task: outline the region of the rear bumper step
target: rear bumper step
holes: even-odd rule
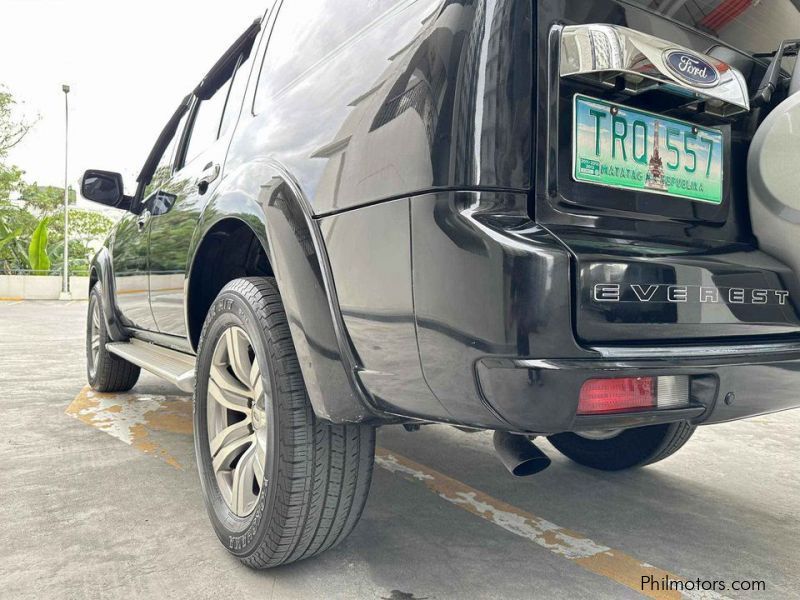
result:
[[[195,369],[195,357],[176,351],[138,340],[133,339],[128,342],[115,342],[106,344],[106,349],[110,352],[176,385],[181,390],[189,392],[194,391]]]

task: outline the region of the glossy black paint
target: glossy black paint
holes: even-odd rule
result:
[[[330,267],[319,230],[311,218],[310,210],[290,177],[285,172],[271,180],[272,184],[263,186],[260,201],[265,210],[271,260],[282,295],[294,341],[312,402],[319,416],[336,421],[369,421],[380,414],[373,409],[368,394],[356,376],[360,366],[346,333],[336,298],[334,283],[330,277]]]
[[[126,327],[156,331],[156,324],[150,307],[149,290],[149,222],[141,215],[133,213],[126,213],[117,224],[109,245],[109,252],[112,259],[115,297],[120,320]]]
[[[579,347],[571,334],[571,270],[569,254],[558,240],[531,220],[527,212],[527,195],[508,193],[460,193],[429,194],[411,200],[411,210],[414,269],[413,280],[420,358],[428,382],[435,394],[451,413],[484,425],[492,425],[503,414],[484,399],[475,380],[474,370],[476,361],[489,356],[519,357],[532,356],[591,356],[591,352]]]
[[[570,120],[559,118],[577,87],[561,82],[553,70],[560,23],[605,22],[632,24],[649,33],[675,33],[683,44],[701,50],[704,37],[619,2],[500,0],[377,0],[365,8],[361,0],[310,0],[269,9],[246,69],[233,127],[193,164],[181,164],[193,120],[190,111],[170,176],[149,191],[171,194],[169,209],[150,218],[146,239],[131,229],[139,214],[123,220],[112,242],[115,275],[145,271],[149,278],[144,296],[119,302],[127,332],[172,347],[196,349],[208,298],[220,284],[208,267],[218,237],[255,244],[265,257],[256,274],[276,276],[311,403],[319,416],[335,421],[431,420],[481,427],[548,433],[598,425],[575,415],[578,388],[587,377],[607,374],[686,373],[693,375],[692,407],[679,411],[608,417],[602,426],[691,419],[724,420],[800,404],[788,391],[800,358],[791,344],[701,360],[667,350],[679,340],[701,335],[704,347],[719,348],[718,337],[735,336],[747,340],[796,333],[799,324],[792,304],[768,314],[727,306],[720,311],[595,307],[586,294],[605,265],[615,264],[618,281],[640,283],[643,276],[684,283],[727,278],[791,289],[797,277],[754,246],[737,169],[746,151],[745,121],[721,123],[730,153],[725,201],[718,207],[578,185],[565,177]],[[777,392],[759,404],[752,382],[768,376],[780,384]],[[197,186],[208,164],[220,164],[219,176],[203,191]],[[744,398],[734,409],[719,407],[718,396],[731,390]],[[741,54],[742,69],[757,78],[763,67]],[[638,358],[634,350],[644,344],[667,358]],[[139,302],[153,321],[130,319]],[[100,278],[111,269],[101,256],[95,266]],[[147,205],[143,185],[137,200]],[[244,265],[230,277],[247,274]],[[196,110],[197,97],[185,109]]]
[[[98,170],[87,170],[81,180],[81,195],[90,200],[101,204],[115,208],[127,209],[130,205],[131,198],[124,195],[124,190],[123,179],[120,173]]]
[[[377,0],[367,10],[360,0],[341,2],[315,0],[310,3],[283,3],[272,39],[280,41],[282,28],[296,27],[299,39],[284,46],[270,45],[263,69],[266,77],[272,63],[290,63],[298,53],[315,50],[300,47],[301,41],[329,39],[330,24],[347,18],[349,4],[356,12],[351,18],[361,23],[365,9],[375,18],[361,28],[342,26],[349,34],[341,45],[318,52],[322,59],[280,89],[273,89],[267,79],[258,82],[254,116],[244,118],[227,160],[233,169],[255,156],[269,156],[283,165],[297,180],[316,216],[432,189],[487,187],[529,189],[531,176],[532,5],[531,1]]]
[[[107,333],[111,341],[126,341],[128,337],[125,327],[120,321],[114,282],[114,272],[113,263],[108,249],[104,247],[100,249],[93,259],[89,293],[96,283],[101,285],[102,301],[104,309],[102,316],[104,320]]]

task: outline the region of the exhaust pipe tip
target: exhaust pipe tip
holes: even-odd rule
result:
[[[502,463],[513,476],[520,477],[529,476],[541,472],[551,464],[551,460],[531,441],[527,437],[498,430],[494,432],[493,441],[495,449]]]

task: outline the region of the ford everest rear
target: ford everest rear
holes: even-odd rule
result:
[[[268,7],[177,107],[143,166],[135,193],[125,196],[118,173],[88,170],[81,185],[84,197],[128,211],[93,261],[87,334],[88,377],[93,388],[107,392],[131,389],[143,367],[194,393],[196,455],[208,512],[217,535],[228,550],[252,567],[271,567],[318,554],[346,537],[359,519],[370,485],[377,425],[443,423],[493,432],[500,458],[515,475],[537,472],[550,462],[530,441],[540,435],[577,463],[610,471],[661,461],[684,445],[697,427],[800,406],[800,321],[797,314],[800,210],[796,183],[800,74],[792,76],[800,19],[791,0],[618,1],[444,0],[283,0]]]

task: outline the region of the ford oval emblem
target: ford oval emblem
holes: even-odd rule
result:
[[[681,50],[673,50],[667,52],[665,56],[666,64],[677,77],[688,84],[697,87],[709,87],[715,85],[719,79],[719,75],[715,67],[707,61],[692,53]]]

